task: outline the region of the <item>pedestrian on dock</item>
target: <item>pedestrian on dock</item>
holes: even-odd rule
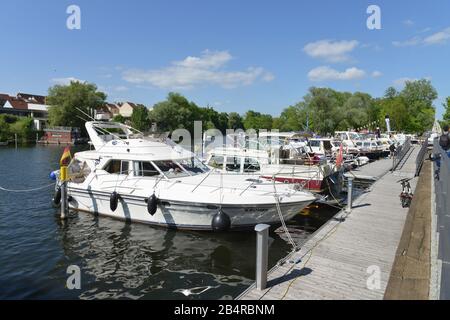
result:
[[[389,146],[390,154],[390,158],[393,158],[395,155],[396,147],[395,142],[391,142],[393,143]]]
[[[449,130],[449,126],[447,125],[445,125],[443,129],[444,132],[443,133],[440,137],[439,141],[439,145],[447,152],[450,148],[450,143]]]

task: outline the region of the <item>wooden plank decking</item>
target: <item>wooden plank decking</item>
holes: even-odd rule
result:
[[[286,263],[271,270],[268,280],[268,289],[261,291],[251,287],[237,298],[242,300],[255,299],[269,300],[292,299],[383,299],[401,236],[408,210],[401,207],[399,196],[402,187],[396,182],[405,176],[414,177],[415,161],[419,148],[414,148],[405,163],[393,173],[389,172],[385,174],[372,186],[370,191],[360,196],[354,203],[354,208],[349,215],[343,210],[321,228],[303,245],[301,250],[289,258],[296,263]],[[369,175],[374,176],[383,170],[387,172],[390,168],[392,163],[388,160],[381,160],[371,173],[369,165],[365,170]],[[411,182],[414,191],[417,178],[414,178]],[[375,281],[379,273],[379,282]]]

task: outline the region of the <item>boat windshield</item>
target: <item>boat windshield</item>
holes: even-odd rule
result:
[[[183,159],[175,161],[170,160],[152,161],[153,165],[161,171],[165,177],[169,178],[175,178],[195,175],[207,172],[209,169],[202,163],[198,159],[192,158]]]
[[[190,174],[192,175],[197,174],[204,173],[209,171],[209,168],[198,159],[194,157],[191,158],[179,160],[177,162],[180,166]]]

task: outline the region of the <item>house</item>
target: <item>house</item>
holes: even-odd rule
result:
[[[78,144],[81,136],[79,128],[65,127],[53,127],[49,128],[44,128],[44,136],[37,143],[46,144],[70,145]]]
[[[26,101],[29,103],[34,103],[40,105],[45,105],[46,103],[46,96],[28,94],[24,93],[19,93],[18,92],[17,97]]]
[[[48,105],[45,105],[46,97],[38,95],[34,95],[22,93],[18,93],[16,97],[5,94],[0,94],[0,113],[4,113],[18,116],[22,116],[29,117],[33,118],[34,126],[35,130],[41,130],[44,128],[48,118]]]
[[[115,116],[120,114],[120,110],[118,105],[112,103],[108,103],[107,102],[106,107],[111,114],[113,119],[114,115]]]
[[[120,115],[121,115],[126,118],[130,118],[132,116],[134,108],[138,107],[137,106],[137,104],[129,102],[118,103],[119,109]]]

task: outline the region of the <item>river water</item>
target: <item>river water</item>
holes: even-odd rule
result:
[[[141,299],[233,299],[254,282],[256,237],[254,232],[243,232],[223,233],[175,231],[138,224],[133,224],[102,217],[98,218],[90,214],[72,212],[68,220],[63,222],[58,218],[58,211],[51,204],[54,189],[50,186],[44,190],[29,192],[5,192],[0,190],[0,242],[2,246],[0,253],[0,299],[100,299],[104,298]],[[0,147],[0,187],[12,189],[30,189],[50,184],[49,173],[57,168],[63,148],[58,146],[35,146],[16,149]],[[336,213],[334,208],[320,206],[303,212],[287,225],[300,243]],[[269,267],[273,266],[292,249],[276,229],[272,228],[270,233],[271,243],[269,250]],[[81,289],[67,289],[68,267],[75,265],[81,270]]]

